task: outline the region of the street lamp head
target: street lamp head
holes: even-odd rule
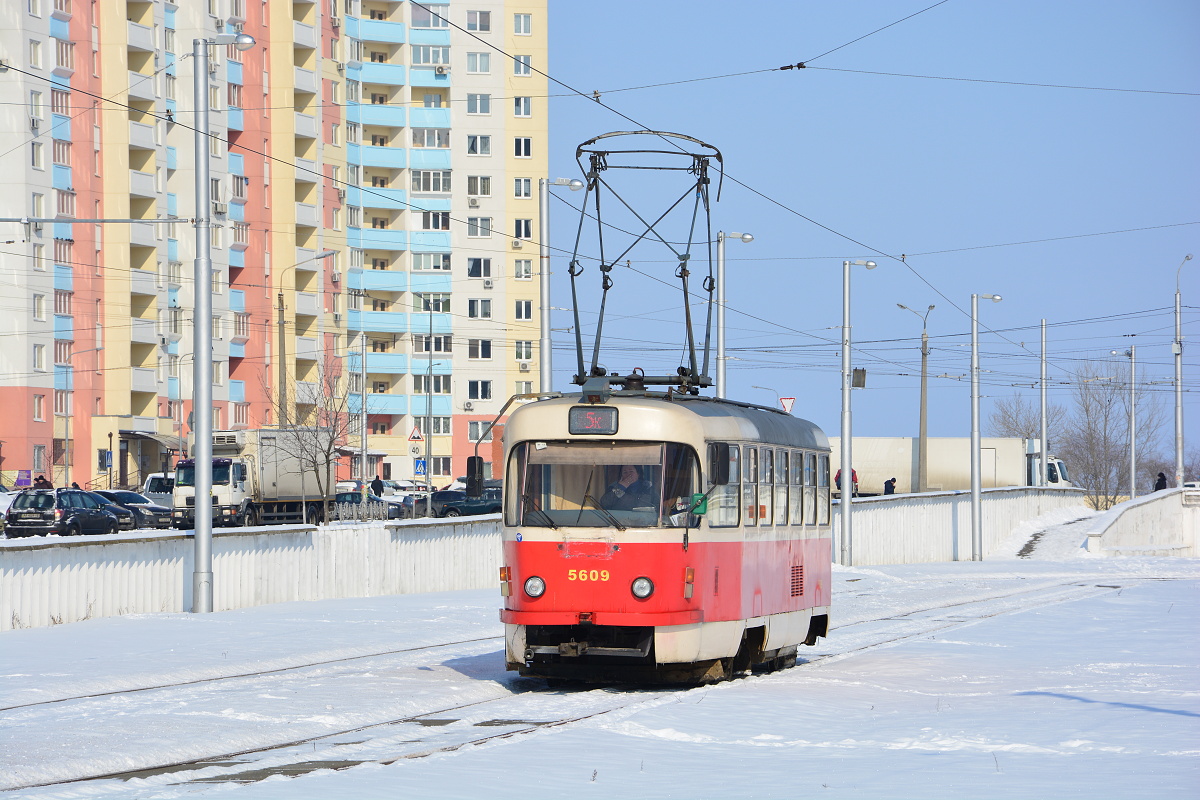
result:
[[[1003,299],[1000,295],[992,294],[981,294],[977,296],[982,299],[989,299],[995,302],[999,302]]]
[[[255,46],[256,40],[251,35],[244,33],[239,33],[235,36],[233,44],[236,50],[243,52],[250,50]]]
[[[927,311],[931,311],[935,309],[935,305],[931,304],[928,307]]]
[[[570,191],[579,191],[585,188],[585,182],[579,179],[573,179],[569,181],[568,186]]]
[[[850,261],[843,261],[843,267],[856,266],[865,266],[868,270],[873,269],[877,266],[876,262],[867,260],[863,260]]]
[[[314,259],[323,259],[331,257],[337,254],[337,250],[325,250],[315,256],[314,255]]]
[[[897,307],[904,310],[908,310],[912,311],[912,309],[901,303],[896,303]]]

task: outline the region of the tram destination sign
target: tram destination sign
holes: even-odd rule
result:
[[[570,435],[612,435],[617,433],[618,427],[618,409],[614,407],[575,406],[569,410],[568,425]]]

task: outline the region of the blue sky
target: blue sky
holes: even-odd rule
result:
[[[968,375],[971,293],[1001,293],[1004,302],[981,305],[984,417],[992,402],[1037,381],[1040,319],[1049,321],[1050,380],[1064,382],[1083,359],[1098,359],[1127,374],[1127,363],[1108,354],[1132,344],[1168,415],[1164,448],[1170,439],[1173,309],[1176,270],[1187,253],[1200,253],[1196,134],[1200,127],[1200,5],[1189,2],[947,2],[852,44],[855,39],[931,6],[934,2],[633,2],[617,0],[601,4],[551,2],[551,76],[587,94],[598,91],[607,108],[551,83],[551,174],[576,178],[575,145],[600,133],[637,127],[614,110],[649,128],[689,134],[721,149],[728,173],[780,205],[727,181],[713,213],[713,229],[752,232],[753,244],[729,243],[727,257],[729,396],[772,404],[776,394],[798,397],[794,413],[838,431],[842,260],[870,258],[881,266],[852,274],[854,365],[868,369],[868,386],[853,395],[856,435],[917,435],[920,320],[895,305],[930,306],[931,375]],[[649,276],[674,284],[674,265],[659,248],[631,252],[632,269],[615,269],[602,363],[617,372],[671,370],[680,362],[680,293]],[[1182,269],[1185,338],[1185,408],[1189,441],[1200,446],[1200,257]],[[579,216],[567,206],[583,196],[560,188],[551,202],[554,306],[570,307],[565,252],[571,252]],[[930,434],[969,436],[969,380],[931,379]],[[574,363],[572,336],[556,331],[556,385],[567,387]],[[598,275],[593,265],[580,279],[594,310]],[[767,72],[627,91],[621,89],[761,70]],[[646,205],[637,210],[656,214],[664,208],[656,190],[646,189]],[[982,81],[1097,87],[1087,91]],[[555,312],[555,328],[570,327],[570,313]],[[1056,386],[1050,401],[1065,402],[1066,386]],[[804,61],[805,70],[774,69]]]

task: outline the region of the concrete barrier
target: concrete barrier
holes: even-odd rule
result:
[[[1110,557],[1149,556],[1169,556],[1200,557],[1197,534],[1200,530],[1200,491],[1187,489],[1169,489],[1118,504],[1093,520],[1087,532],[1087,548],[1089,552]]]

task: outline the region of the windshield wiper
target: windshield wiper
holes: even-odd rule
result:
[[[536,506],[534,498],[528,493],[522,495],[523,506],[523,510],[526,514],[531,511],[535,511],[540,514],[548,526],[555,530],[560,526],[557,526],[546,512],[541,508]]]
[[[605,508],[602,504],[587,492],[582,500],[585,504],[590,500],[598,511],[615,527],[622,531],[626,530],[626,526],[622,525],[609,510]]]

